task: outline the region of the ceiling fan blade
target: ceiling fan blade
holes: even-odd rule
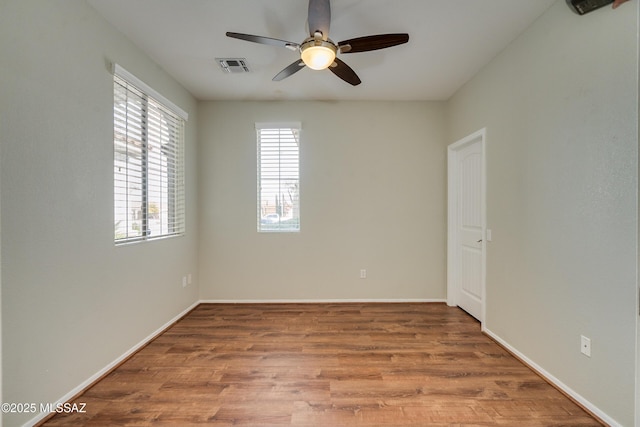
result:
[[[346,82],[354,86],[360,85],[361,81],[357,74],[349,66],[338,58],[335,58],[335,66],[329,67],[329,70],[337,76]]]
[[[280,81],[292,75],[300,70],[305,67],[305,64],[299,59],[288,66],[277,74],[272,80],[275,81]]]
[[[396,34],[383,34],[360,37],[343,41],[338,43],[339,48],[341,53],[352,53],[363,52],[387,48],[402,44],[407,43],[409,39],[409,35],[405,33],[398,33]]]
[[[226,36],[238,39],[256,43],[276,46],[283,47],[287,48],[291,50],[298,50],[299,44],[283,40],[266,37],[247,34],[231,32],[226,32]]]
[[[308,23],[310,35],[313,36],[318,31],[322,33],[323,40],[327,40],[329,33],[331,18],[330,0],[309,0],[308,13]]]

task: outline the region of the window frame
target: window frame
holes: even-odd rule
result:
[[[302,124],[298,122],[275,123],[271,122],[265,123],[255,122],[256,133],[257,175],[256,181],[257,185],[257,233],[297,233],[301,232],[300,195],[300,169]],[[273,182],[277,181],[278,194],[282,196],[280,200],[288,199],[287,202],[282,201],[278,207],[277,195],[272,208],[263,198],[263,189],[265,182],[263,171],[265,167],[262,156],[264,149],[263,144],[265,144],[263,133],[278,131],[278,178],[272,177],[268,179]],[[295,160],[295,173],[282,170],[292,166],[291,157],[283,160],[283,156],[294,156]],[[294,152],[290,148],[283,148],[283,144],[290,145],[292,137],[297,147]],[[277,219],[274,223],[265,218],[269,215],[274,215]],[[291,131],[291,137],[282,137],[282,132]],[[291,213],[291,218],[283,220],[283,211],[287,214]],[[274,153],[273,146],[270,152]],[[275,165],[272,160],[271,167]],[[271,144],[276,143],[272,139]]]
[[[114,207],[114,242],[116,246],[174,237],[183,236],[186,230],[186,204],[185,165],[186,125],[188,114],[142,81],[117,64],[113,64],[113,99]],[[151,219],[156,219],[156,234],[151,234]],[[129,125],[137,130],[130,132]],[[125,220],[124,231],[120,225]],[[127,103],[122,106],[123,98]]]

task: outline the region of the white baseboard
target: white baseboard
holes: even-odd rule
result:
[[[517,356],[519,359],[559,389],[561,390],[585,408],[610,426],[615,427],[622,425],[616,421],[578,393],[552,375],[494,333],[483,326],[482,331],[510,352]]]
[[[104,375],[120,364],[136,352],[146,345],[158,335],[163,332],[174,323],[182,318],[190,311],[200,304],[200,301],[197,301],[139,342],[119,357],[83,382],[56,401],[53,406],[67,402]],[[39,413],[38,415],[23,425],[23,427],[30,427],[38,423],[52,413]]]
[[[220,299],[213,299],[211,300],[200,300],[200,303],[217,304],[277,304],[295,303],[300,304],[327,303],[446,303],[446,299],[236,299],[232,300]]]

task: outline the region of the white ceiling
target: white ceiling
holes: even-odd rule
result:
[[[296,60],[296,53],[283,48],[252,43],[226,37],[227,31],[258,35],[300,43],[306,36],[307,0],[87,0],[93,7],[197,98],[201,100],[446,100],[523,31],[556,0],[333,0],[330,38],[336,42],[365,35],[402,32],[410,35],[409,43],[384,50],[340,55],[341,59],[353,68],[363,83],[354,87],[342,81],[327,70],[321,71],[303,70],[278,83],[271,80],[279,71]],[[219,57],[245,57],[252,71],[247,74],[228,74],[221,71],[214,60]]]

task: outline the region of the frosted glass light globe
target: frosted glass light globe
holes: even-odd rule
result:
[[[301,58],[305,65],[314,70],[322,70],[328,68],[335,61],[336,53],[335,47],[324,43],[321,45],[315,45],[312,43],[307,47],[303,47],[301,54]]]

